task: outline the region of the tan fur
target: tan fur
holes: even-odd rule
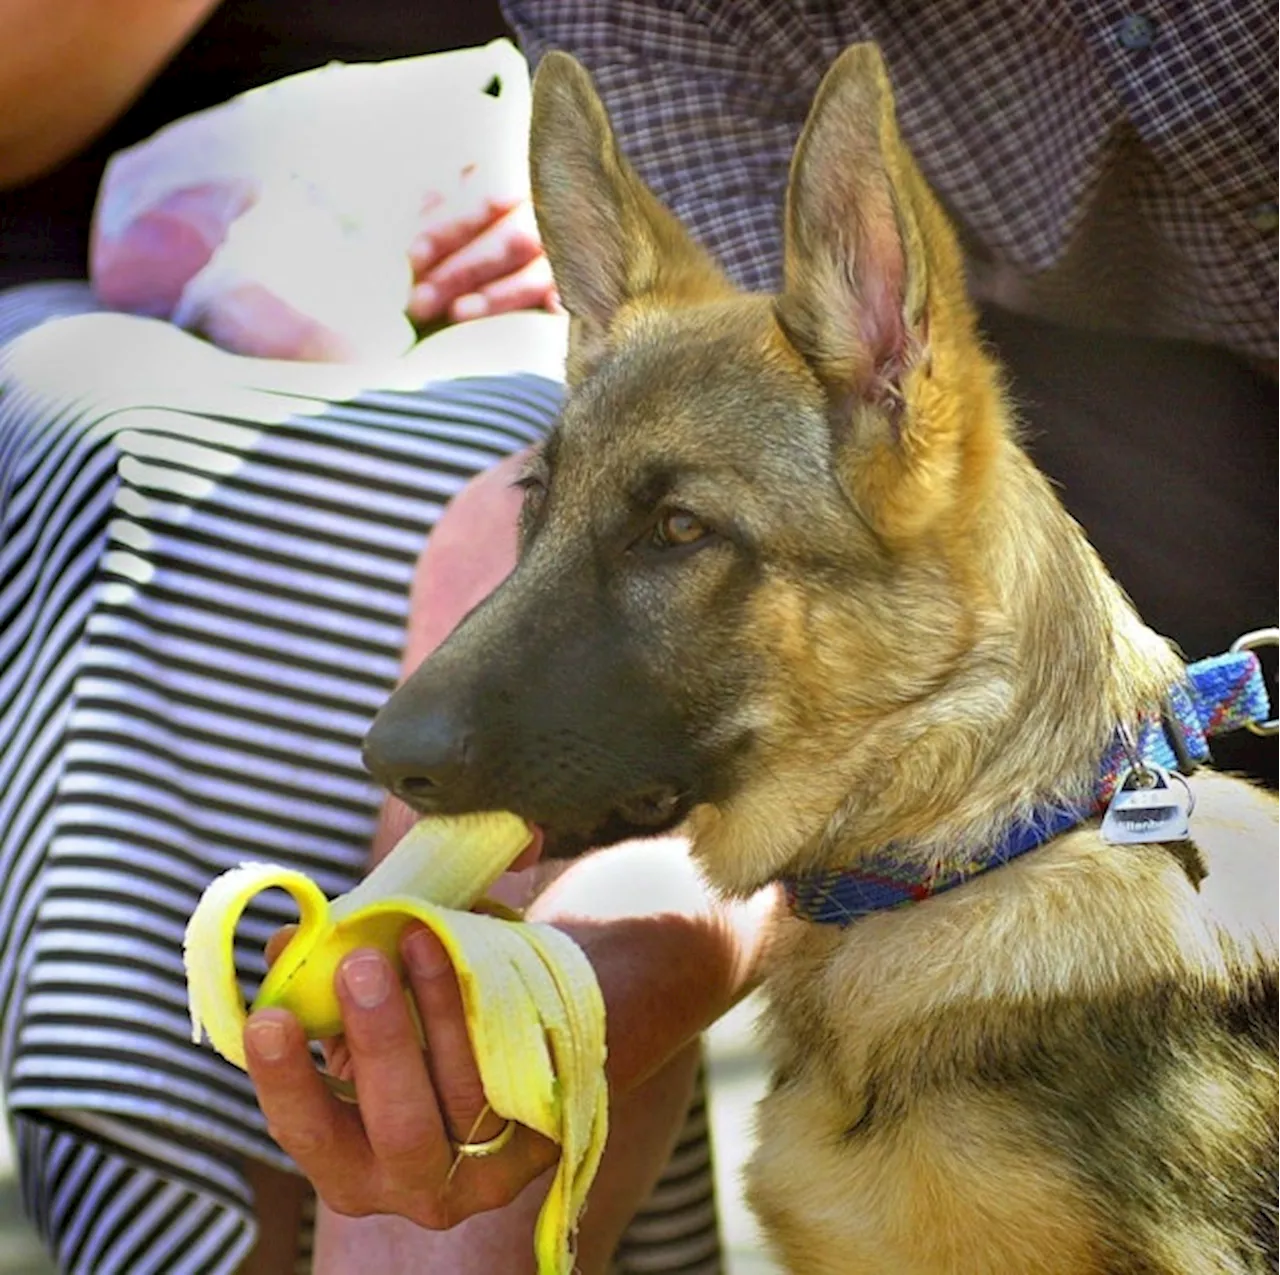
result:
[[[562,264],[558,284],[575,295],[566,378],[571,386],[580,382],[603,354],[626,309],[639,303],[685,304],[722,295],[730,291],[714,263],[689,240],[678,223],[635,176],[628,162],[616,146],[606,113],[585,74],[544,75],[542,90],[533,104],[532,132],[546,133],[548,119],[569,117],[586,143],[572,149],[531,148],[531,171],[540,233],[548,252]],[[579,235],[587,238],[607,256],[577,251]],[[558,213],[549,218],[541,211],[552,204]],[[602,203],[597,196],[606,191],[615,197]]]
[[[1016,1104],[985,1096],[958,1110],[935,1111],[922,1103],[907,1126],[854,1158],[828,1138],[816,1141],[805,1135],[828,1124],[822,1096],[811,1089],[772,1098],[759,1113],[760,1150],[752,1164],[751,1203],[790,1271],[818,1275],[853,1272],[986,1271],[1073,1275],[1097,1270],[1097,1241],[1090,1225],[1088,1206],[1069,1175],[1025,1152],[1031,1135]]]
[[[551,55],[537,74],[532,155],[538,215],[575,329],[572,381],[544,541],[568,552],[617,503],[610,476],[643,473],[657,458],[682,475],[669,503],[732,518],[759,550],[734,634],[736,657],[763,670],[715,727],[725,740],[742,741],[739,784],[690,816],[696,856],[723,891],[743,894],[785,874],[845,865],[892,843],[904,862],[946,871],[1034,806],[1085,799],[1114,731],[1151,711],[1182,668],[1166,642],[1146,628],[1018,444],[996,367],[979,343],[955,237],[898,136],[887,75],[875,49],[850,49],[825,79],[796,153],[787,203],[785,287],[779,298],[737,297],[625,165],[586,74],[570,59]],[[1092,824],[922,905],[872,915],[844,929],[789,920],[780,926],[768,986],[767,1040],[777,1079],[759,1114],[760,1147],[749,1169],[749,1195],[786,1267],[797,1274],[1004,1275],[1266,1270],[1233,1185],[1275,1143],[1277,1075],[1250,997],[1276,975],[1276,803],[1234,779],[1200,773],[1193,833],[1210,875],[1197,889],[1179,856],[1162,847],[1107,847]],[[690,652],[668,661],[671,692],[696,699],[716,654],[693,650],[699,617],[711,624],[737,570],[731,552],[703,552],[674,574],[620,573],[613,589],[663,650]]]
[[[985,1091],[939,1115],[923,1103],[909,1126],[851,1149],[840,1137],[869,1054],[899,1054],[905,1075],[922,1043],[917,1026],[958,1005],[963,1012],[948,1025],[948,1047],[961,1051],[1002,1027],[1010,995],[1087,997],[1145,987],[1170,977],[1228,990],[1240,969],[1275,948],[1276,859],[1247,852],[1275,840],[1275,806],[1267,797],[1223,776],[1197,776],[1197,843],[1208,859],[1210,885],[1197,894],[1174,859],[1156,847],[1119,855],[1088,828],[918,908],[868,917],[845,932],[789,921],[779,939],[766,1029],[778,1064],[806,1077],[765,1099],[758,1119],[762,1148],[750,1169],[750,1196],[792,1271],[991,1271],[1060,1272],[1111,1270],[1087,1220],[1099,1207],[1078,1199],[1070,1165],[1055,1164],[1022,1121],[1016,1104],[1001,1104]],[[1188,1122],[1206,1132],[1199,1152],[1207,1174],[1251,1137],[1236,1083],[1192,1064],[1172,1078],[1171,1106],[1200,1118]],[[820,1183],[832,1190],[830,1229],[816,1243],[810,1194]],[[876,1201],[857,1234],[848,1228],[849,1199]],[[1152,1269],[1249,1269],[1230,1265],[1206,1267],[1193,1255]],[[1275,1105],[1274,1076],[1258,1075],[1255,1099]],[[1155,1227],[1149,1241],[1176,1250],[1174,1239]]]

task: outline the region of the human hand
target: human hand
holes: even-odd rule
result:
[[[407,927],[400,946],[407,976],[428,1041],[425,1055],[402,995],[388,995],[372,1009],[359,1006],[345,977],[353,960],[370,956],[394,986],[390,965],[377,952],[354,952],[343,961],[337,984],[347,1035],[324,1044],[328,1072],[341,1079],[357,1081],[357,1107],[337,1099],[316,1070],[298,1022],[284,1010],[265,1010],[251,1015],[245,1034],[248,1069],[273,1136],[315,1186],[320,1198],[335,1212],[350,1216],[397,1214],[432,1229],[444,1229],[469,1216],[507,1204],[557,1159],[556,1147],[522,1126],[499,1155],[454,1163],[451,1134],[479,1142],[499,1134],[503,1121],[489,1113],[473,1134],[472,1126],[484,1105],[483,1089],[467,1033],[458,985],[444,949],[427,928],[415,923]],[[515,523],[521,495],[511,484],[524,458],[516,455],[486,471],[457,497],[429,540],[415,581],[413,614],[406,644],[406,666],[412,669],[507,572],[515,558]],[[416,816],[389,799],[375,842],[375,859],[392,848]],[[519,909],[534,885],[529,873],[509,872],[487,893]],[[282,951],[291,929],[284,929],[267,946],[269,963]]]
[[[445,318],[457,322],[519,309],[543,308],[554,311],[559,308],[549,263],[543,251],[527,190],[504,188],[479,166],[471,165],[461,174],[456,190],[448,196],[434,195],[426,201],[418,231],[409,251],[415,282],[407,310],[414,322],[425,323]]]
[[[477,48],[379,63],[336,65],[291,76],[173,123],[112,159],[99,193],[91,240],[91,281],[107,305],[170,319],[241,355],[344,361],[396,357],[411,348],[415,335],[406,307],[414,279],[408,252],[423,212],[428,239],[443,228],[454,237],[420,256],[426,271],[467,249],[436,282],[444,301],[423,318],[443,317],[460,297],[472,296],[452,318],[545,304],[551,282],[527,206],[528,73],[523,57],[505,40]],[[425,145],[404,153],[403,119],[450,119]],[[423,191],[438,191],[423,209]]]
[[[395,1214],[432,1230],[444,1230],[477,1213],[506,1206],[557,1160],[557,1147],[531,1130],[517,1125],[511,1141],[498,1153],[484,1158],[458,1157],[454,1141],[485,1142],[501,1133],[505,1122],[487,1109],[482,1083],[469,1040],[457,981],[443,946],[427,928],[415,923],[406,928],[400,947],[408,982],[427,1040],[424,1052],[392,966],[380,952],[363,948],[343,960],[336,983],[343,1014],[345,1037],[326,1046],[330,1072],[357,1083],[358,1106],[337,1099],[313,1064],[300,1024],[284,1010],[261,1010],[250,1016],[245,1033],[248,1068],[272,1136],[294,1160],[330,1209],[345,1215]],[[268,956],[275,955],[281,943],[274,941]]]

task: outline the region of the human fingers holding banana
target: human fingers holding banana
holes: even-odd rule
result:
[[[293,1158],[331,1209],[344,1214],[394,1213],[434,1230],[449,1228],[471,1215],[507,1205],[557,1159],[556,1145],[523,1126],[511,1125],[489,1111],[469,1038],[457,979],[441,942],[424,926],[411,922],[399,944],[408,986],[423,1026],[424,1048],[391,963],[376,949],[355,949],[340,962],[336,984],[345,1032],[341,1046],[329,1050],[330,1071],[356,1083],[357,1106],[339,1099],[316,1070],[298,1022],[284,1010],[261,1010],[250,1017],[245,1033],[248,1067],[273,1136]]]

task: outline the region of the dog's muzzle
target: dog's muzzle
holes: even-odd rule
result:
[[[690,786],[669,769],[672,752],[662,749],[635,751],[636,739],[606,728],[594,739],[592,715],[572,725],[514,712],[507,697],[416,694],[418,688],[407,686],[394,693],[366,735],[362,760],[375,779],[408,806],[423,814],[460,814],[493,809],[507,809],[546,830],[549,854],[566,853],[671,828],[688,814]]]

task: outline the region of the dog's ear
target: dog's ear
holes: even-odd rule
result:
[[[839,479],[871,525],[889,541],[909,539],[924,529],[957,494],[961,470],[974,450],[965,436],[976,416],[997,419],[993,375],[977,338],[957,239],[900,138],[887,71],[877,47],[865,43],[846,50],[824,77],[793,158],[786,207],[784,287],[776,312],[789,338],[815,372],[828,394]]]
[[[552,51],[542,58],[534,78],[530,146],[531,183],[538,226],[562,301],[571,318],[568,378],[572,385],[590,370],[607,347],[610,331],[626,307],[637,303],[676,306],[727,294],[733,290],[719,269],[647,188],[620,152],[606,111],[586,70],[570,55]]]

